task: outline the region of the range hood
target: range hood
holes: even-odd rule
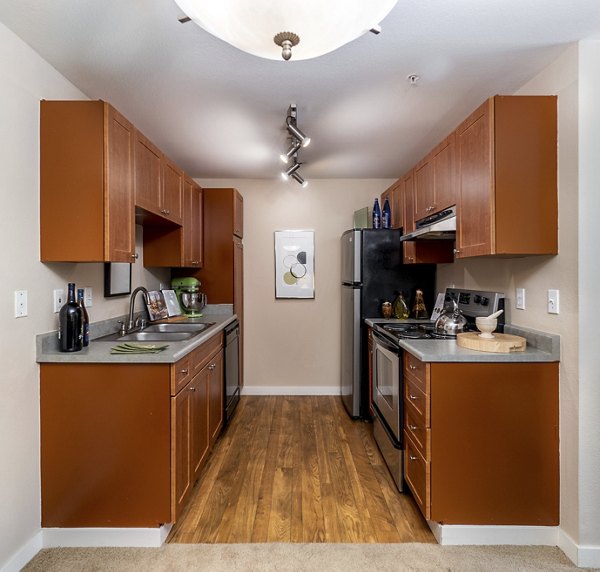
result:
[[[456,237],[456,207],[453,206],[449,208],[424,218],[416,222],[416,230],[410,233],[401,236],[400,241],[420,239],[449,239],[454,240]]]

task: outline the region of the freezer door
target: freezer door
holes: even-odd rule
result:
[[[341,238],[342,257],[341,266],[341,282],[344,284],[353,284],[360,283],[362,279],[361,272],[361,246],[362,238],[361,231],[356,229],[345,231]]]
[[[341,286],[341,308],[342,312],[341,327],[341,393],[343,402],[349,414],[353,417],[358,417],[360,413],[361,379],[360,368],[360,288],[349,286]]]

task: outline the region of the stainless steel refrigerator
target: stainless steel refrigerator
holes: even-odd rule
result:
[[[408,303],[412,304],[416,288],[423,290],[427,310],[431,312],[433,307],[435,283],[435,265],[404,265],[402,259],[401,230],[376,229],[352,229],[343,233],[341,238],[342,254],[341,277],[341,393],[343,402],[351,417],[369,419],[368,402],[368,362],[365,318],[379,318],[382,301],[393,302],[398,291],[404,291]]]

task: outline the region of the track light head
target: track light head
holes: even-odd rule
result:
[[[307,147],[311,141],[310,137],[307,137],[297,126],[291,117],[288,117],[287,123],[287,127],[288,131],[299,143],[303,147]]]
[[[289,162],[290,158],[294,156],[300,147],[300,142],[296,141],[294,141],[291,145],[287,152],[285,154],[281,154],[280,157],[281,161],[287,164]]]
[[[300,167],[300,163],[295,162],[294,164],[285,171],[282,172],[282,176],[284,180],[288,180],[288,178],[294,174],[299,168]]]
[[[296,172],[292,172],[294,173],[291,173],[291,177],[295,179],[302,187],[302,188],[306,188],[308,184],[308,182],[300,175]]]

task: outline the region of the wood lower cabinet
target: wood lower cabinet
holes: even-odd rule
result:
[[[457,258],[488,255],[514,255],[557,254],[558,215],[557,206],[557,98],[553,96],[496,96],[489,99],[469,116],[456,130],[458,162],[459,207],[457,211]]]
[[[134,126],[110,105],[102,101],[45,101],[41,102],[40,119],[40,253],[42,262],[133,262],[135,252],[134,192]],[[77,216],[67,216],[74,208]]]
[[[175,364],[42,363],[40,369],[42,527],[153,527],[176,521],[222,427],[223,389],[222,365],[222,334],[218,334]]]
[[[446,524],[556,526],[559,519],[558,367],[558,363],[424,363],[405,352],[404,363],[405,384],[404,393],[405,417],[405,479],[426,519]]]

